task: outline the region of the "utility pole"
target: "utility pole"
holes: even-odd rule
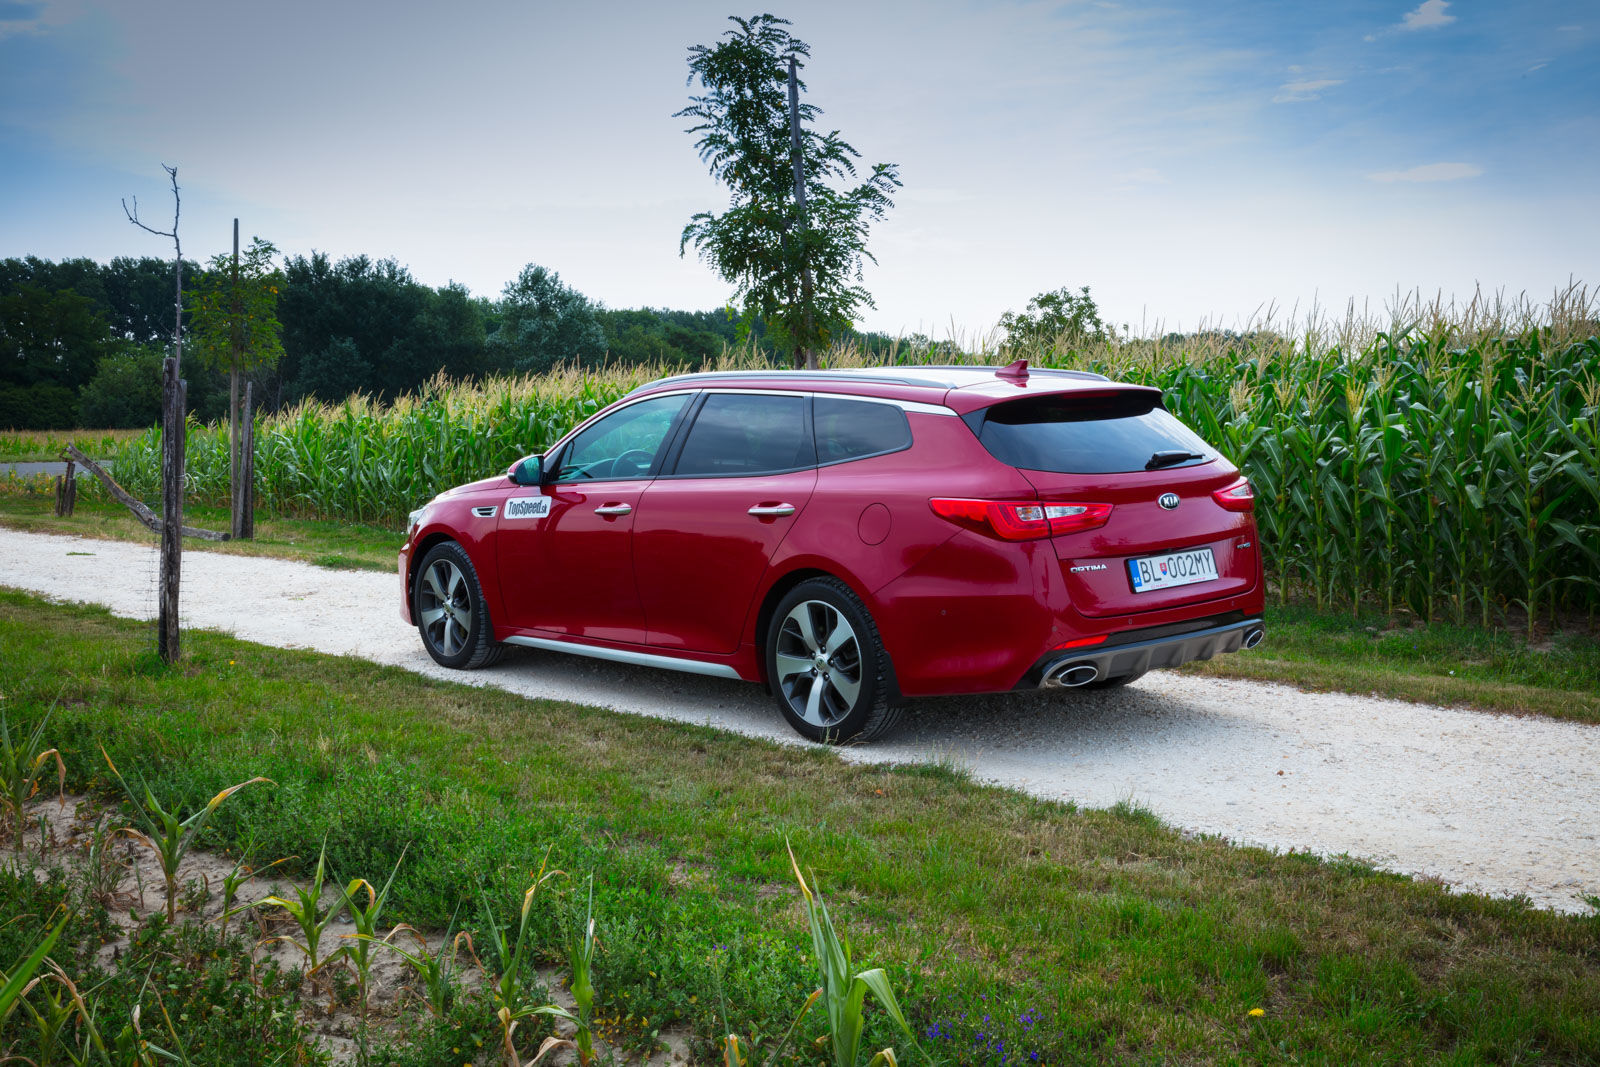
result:
[[[788,93],[791,140],[791,151],[798,222],[797,247],[801,260],[801,333],[794,354],[794,365],[798,370],[803,360],[806,369],[817,369],[818,363],[814,343],[813,298],[814,288],[808,253],[808,223],[805,178],[798,101],[797,59],[790,54],[788,65]]]
[[[245,495],[241,490],[241,473],[239,416],[239,371],[243,356],[243,313],[239,274],[239,221],[237,217],[233,221],[232,289],[231,300],[230,423],[230,466],[231,534],[236,539],[244,536],[241,512]]]

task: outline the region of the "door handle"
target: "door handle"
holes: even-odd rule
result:
[[[617,516],[630,514],[632,509],[630,504],[625,503],[607,505],[595,508],[594,512],[599,515],[606,516]]]
[[[796,510],[794,505],[786,503],[780,503],[775,505],[757,505],[748,509],[747,514],[761,518],[793,515]]]

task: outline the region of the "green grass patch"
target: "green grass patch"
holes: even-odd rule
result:
[[[259,861],[291,855],[304,874],[323,840],[337,876],[382,879],[409,844],[391,899],[392,918],[440,928],[483,896],[509,917],[545,851],[576,879],[534,912],[532,935],[542,960],[558,962],[583,906],[581,877],[592,872],[601,949],[594,968],[599,1013],[639,1048],[666,1025],[689,1028],[705,1061],[724,1026],[717,1007],[720,985],[735,1031],[779,1035],[816,981],[783,842],[790,839],[852,941],[859,967],[885,966],[924,1047],[950,1063],[1186,1062],[1593,1062],[1600,1054],[1600,920],[1446,891],[1354,863],[1240,848],[1175,832],[1139,810],[1081,810],[974,783],[950,770],[851,765],[825,749],[788,747],[698,728],[427,679],[362,661],[256,646],[206,632],[186,634],[185,659],[169,669],[151,657],[149,626],[4,591],[0,596],[0,683],[12,722],[31,723],[54,705],[50,742],[63,750],[72,787],[110,794],[99,745],[164,797],[203,801],[221,787],[261,773],[278,784],[242,791],[219,809],[201,844],[234,853],[250,842]],[[877,1012],[868,1040],[910,1052]],[[804,1025],[807,1049],[824,1024],[814,1012]]]
[[[1256,649],[1185,667],[1193,673],[1287,683],[1313,689],[1335,690],[1510,713],[1529,713],[1600,724],[1600,643],[1592,634],[1560,632],[1541,644],[1529,645],[1519,633],[1446,623],[1396,625],[1377,612],[1359,615],[1319,613],[1307,606],[1269,607],[1266,640]]]

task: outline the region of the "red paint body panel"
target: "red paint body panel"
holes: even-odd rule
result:
[[[772,556],[792,530],[805,520],[819,472],[810,469],[791,473],[731,478],[657,478],[644,493],[635,521],[633,552],[648,634],[647,643],[662,649],[731,654],[736,650]],[[792,515],[761,517],[749,515],[750,507],[784,505],[796,508]]]

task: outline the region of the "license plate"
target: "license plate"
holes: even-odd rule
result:
[[[1134,592],[1139,593],[1212,581],[1219,578],[1212,548],[1190,550],[1130,559],[1127,563]]]

